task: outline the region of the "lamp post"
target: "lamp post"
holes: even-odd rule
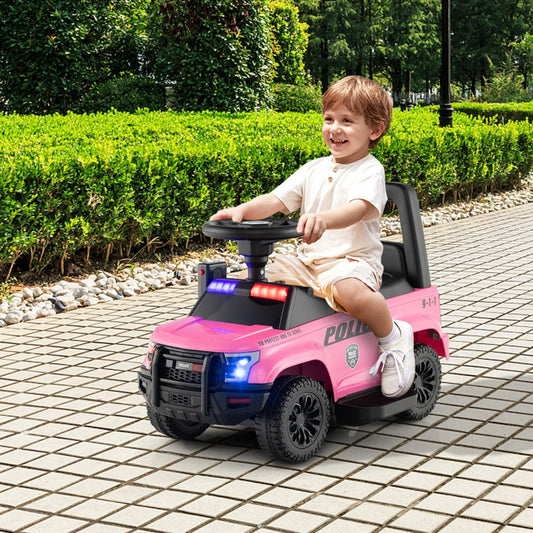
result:
[[[453,127],[453,109],[451,105],[451,93],[450,89],[451,71],[451,55],[450,36],[451,32],[450,25],[450,0],[442,0],[441,14],[442,18],[442,45],[440,91],[441,101],[439,112],[440,119],[439,123],[441,127],[449,126]]]

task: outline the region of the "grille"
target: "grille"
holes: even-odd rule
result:
[[[223,379],[222,373],[223,369],[223,354],[214,352],[187,350],[173,347],[163,346],[159,352],[160,378],[178,387],[182,384],[188,390],[200,392],[202,383],[202,370],[204,363],[209,366],[208,371],[207,382],[209,388],[217,387],[222,383]]]
[[[166,379],[179,382],[196,384],[201,386],[201,372],[187,371],[183,370],[179,370],[171,368],[164,368],[162,375],[163,378]]]

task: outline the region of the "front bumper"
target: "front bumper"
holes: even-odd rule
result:
[[[185,350],[159,345],[154,352],[150,372],[142,366],[138,374],[139,389],[152,410],[164,416],[194,422],[225,425],[237,425],[261,412],[268,398],[272,384],[226,384],[223,379],[224,363],[223,355],[219,353]]]

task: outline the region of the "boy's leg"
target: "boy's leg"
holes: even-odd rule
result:
[[[402,396],[408,392],[414,380],[415,368],[413,338],[413,330],[408,323],[398,321],[394,323],[385,300],[379,292],[374,291],[357,278],[347,278],[339,281],[334,285],[333,292],[336,301],[350,314],[369,326],[378,339],[379,344],[380,356],[377,362],[371,370],[372,375],[376,374],[382,366],[382,392],[385,396],[392,397]]]
[[[267,264],[265,274],[267,279],[271,282],[282,281],[289,284],[311,287],[315,292],[319,291],[316,283],[316,279],[312,274],[311,270],[295,255],[277,255],[271,263]]]
[[[393,322],[387,304],[381,293],[373,291],[364,283],[358,279],[354,278],[345,278],[334,284],[333,293],[335,299],[348,313],[362,321],[372,330],[376,337],[380,338],[385,337],[390,334],[393,329]]]

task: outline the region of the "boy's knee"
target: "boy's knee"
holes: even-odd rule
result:
[[[336,283],[333,288],[333,295],[336,301],[346,309],[355,309],[361,306],[361,307],[365,305],[365,299],[372,294],[373,291],[361,281],[355,278],[347,278]]]

